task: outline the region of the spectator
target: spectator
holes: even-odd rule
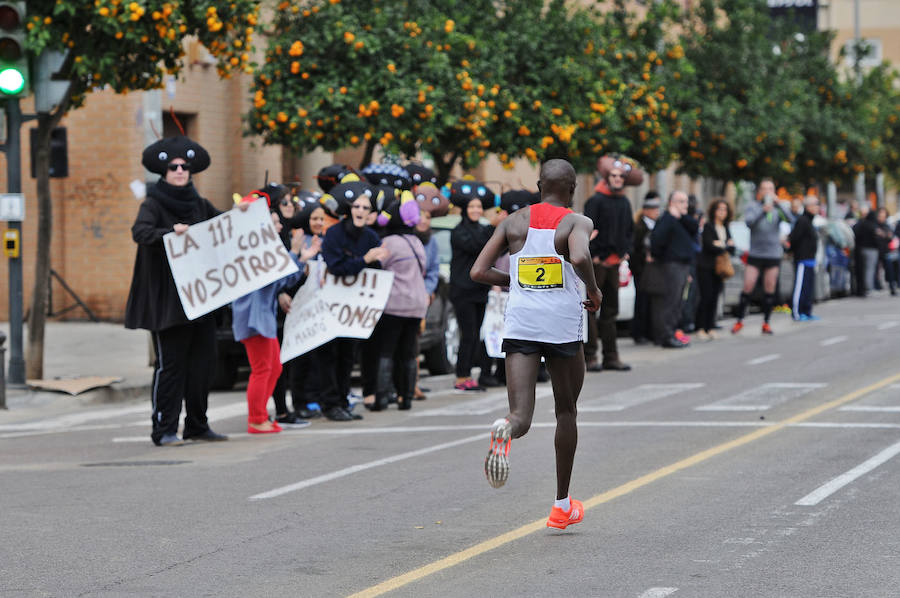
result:
[[[300,270],[235,300],[232,304],[234,338],[245,346],[251,371],[247,387],[248,417],[248,434],[279,433],[282,429],[278,422],[269,421],[266,405],[275,387],[282,370],[277,330],[277,314],[279,307],[286,312],[290,310],[291,295],[281,292],[302,281],[306,260],[313,258],[319,252],[319,242],[315,240],[311,246],[303,249],[303,234],[293,236],[289,253]],[[274,228],[280,234],[283,228],[276,205],[271,215]],[[292,425],[308,425],[308,422],[294,419]]]
[[[877,215],[874,211],[868,210],[867,204],[862,204],[860,218],[853,227],[853,231],[855,239],[855,264],[856,294],[864,298],[873,287],[879,252],[879,247]]]
[[[322,417],[321,409],[316,406],[320,390],[320,375],[310,366],[314,361],[313,353],[319,350],[318,348],[310,352],[296,357],[283,365],[284,370],[272,394],[276,407],[276,423],[290,426],[308,419]],[[314,242],[319,249],[326,225],[326,208],[320,203],[318,197],[312,196],[301,202],[291,201],[291,207],[285,206],[285,197],[277,203],[283,227],[303,230],[303,249],[311,248]],[[307,275],[316,281],[324,273],[325,267],[320,250],[306,261]],[[285,396],[286,388],[290,388],[293,411],[287,410]],[[279,326],[283,327],[285,311],[279,311]],[[292,297],[299,287],[294,287],[284,292]],[[281,236],[286,243],[286,247],[290,247],[290,238],[285,239],[284,228]],[[283,329],[279,327],[279,341],[281,341]],[[284,301],[279,294],[279,302]]]
[[[373,337],[378,356],[377,367],[375,401],[371,408],[374,412],[384,409],[389,405],[395,378],[398,407],[402,410],[410,409],[414,398],[417,371],[416,360],[416,338],[421,320],[425,317],[428,303],[428,297],[425,286],[426,259],[425,250],[420,241],[413,233],[413,228],[419,221],[419,209],[409,192],[405,192],[409,198],[394,202],[385,209],[390,218],[384,229],[383,247],[390,253],[382,262],[383,269],[394,273],[392,288],[383,313],[374,330]],[[403,202],[412,202],[416,209],[412,215],[404,217],[401,210]]]
[[[357,274],[367,267],[380,268],[380,261],[389,257],[389,252],[381,246],[379,235],[366,225],[374,206],[372,189],[366,184],[358,181],[338,184],[330,189],[329,195],[337,200],[342,221],[328,229],[322,243],[322,254],[329,273],[339,276],[351,276]],[[323,377],[319,403],[326,418],[335,421],[348,421],[362,419],[360,415],[351,413],[348,398],[350,390],[350,376],[356,357],[357,340],[339,337],[325,344],[316,354],[318,359],[314,369]]]
[[[651,234],[651,257],[659,265],[664,292],[653,295],[651,305],[656,341],[665,348],[679,348],[687,346],[689,342],[685,339],[680,339],[675,336],[675,329],[680,317],[683,293],[695,251],[695,240],[698,228],[697,221],[687,215],[688,207],[688,197],[684,192],[675,191],[670,196],[666,212],[659,218]]]
[[[199,195],[192,181],[192,175],[204,170],[210,165],[210,156],[204,148],[184,135],[158,140],[143,151],[142,163],[148,171],[161,175],[160,180],[147,186],[147,197],[141,205],[132,230],[132,238],[138,245],[133,274],[125,315],[125,327],[131,329],[145,329],[151,332],[155,358],[152,391],[152,442],[158,446],[176,446],[184,443],[177,435],[182,399],[185,404],[184,440],[222,441],[228,438],[211,430],[206,415],[210,382],[216,349],[216,323],[211,313],[189,321],[184,313],[166,255],[162,237],[168,233],[184,234],[189,226],[216,216],[221,212]]]
[[[793,255],[795,270],[795,281],[791,304],[792,316],[795,321],[810,321],[820,319],[812,314],[813,301],[815,293],[815,273],[816,255],[818,247],[818,235],[813,222],[819,211],[819,202],[816,196],[808,196],[803,201],[804,211],[797,219],[788,238],[789,246]]]
[[[718,198],[709,205],[707,220],[702,231],[702,250],[697,263],[697,276],[700,298],[697,314],[698,339],[703,340],[712,340],[716,338],[715,325],[719,297],[723,289],[723,279],[716,271],[716,261],[720,255],[727,254],[733,255],[735,250],[729,227],[732,215],[730,206],[724,199]]]
[[[776,300],[775,293],[783,250],[780,235],[780,223],[791,223],[791,218],[776,201],[775,184],[771,179],[763,179],[760,184],[757,200],[749,203],[745,209],[745,221],[750,231],[750,246],[738,308],[737,321],[732,327],[731,334],[737,334],[743,327],[743,321],[750,303],[752,294],[761,275],[763,283],[763,294],[762,308],[764,316],[764,322],[761,329],[763,334],[772,334],[770,319]]]
[[[679,323],[676,333],[677,337],[687,336],[683,332],[693,332],[696,328],[695,319],[700,299],[697,280],[697,261],[702,248],[699,232],[695,237],[695,253],[690,265],[690,269],[686,284]],[[688,194],[688,216],[697,221],[700,228],[704,225],[704,214],[699,208],[698,198],[693,194]]]
[[[485,210],[494,207],[495,198],[482,183],[464,180],[455,182],[451,189],[451,201],[462,210],[460,223],[451,231],[450,297],[456,316],[460,333],[460,341],[457,359],[455,389],[463,391],[485,391],[484,387],[471,378],[471,370],[474,365],[479,365],[483,370],[487,370],[487,357],[480,338],[480,331],[486,307],[489,286],[473,281],[470,276],[472,265],[493,232],[493,227],[479,222]]]
[[[634,311],[631,326],[631,333],[635,343],[639,345],[647,343],[652,338],[650,306],[650,296],[641,287],[641,278],[649,255],[650,235],[660,213],[660,200],[659,195],[655,190],[647,191],[642,207],[635,221],[633,246],[629,263],[634,279],[635,292]]]
[[[890,285],[892,280],[887,265],[887,256],[889,252],[889,246],[893,236],[893,232],[887,222],[887,218],[888,214],[887,209],[882,207],[876,210],[876,225],[875,230],[878,249],[878,263],[883,271],[885,280]],[[874,279],[874,285],[877,290],[882,290],[881,279],[876,268]]]
[[[632,368],[620,360],[617,345],[616,321],[618,312],[619,265],[623,260],[627,260],[633,245],[633,220],[631,203],[624,194],[626,184],[639,184],[644,176],[628,160],[605,157],[598,163],[601,179],[594,189],[596,193],[587,200],[583,213],[592,220],[596,233],[590,243],[590,247],[596,282],[602,293],[602,300],[598,320],[589,315],[589,334],[585,349],[586,366],[588,371],[614,370],[626,371]],[[602,345],[602,364],[597,359],[597,337]]]
[[[892,233],[892,237],[888,243],[888,251],[885,257],[885,267],[892,297],[897,295],[897,290],[900,285],[900,221],[899,219]]]

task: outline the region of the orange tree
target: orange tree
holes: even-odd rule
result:
[[[183,65],[184,39],[190,35],[203,43],[217,59],[219,74],[225,76],[236,70],[247,70],[251,67],[250,44],[256,23],[259,0],[232,0],[227,3],[204,0],[186,2],[150,0],[28,0],[26,48],[33,57],[47,51],[65,51],[66,57],[57,77],[69,82],[68,92],[51,112],[38,115],[36,159],[38,202],[38,231],[34,286],[28,331],[29,341],[26,363],[27,378],[41,378],[43,374],[43,340],[49,281],[49,254],[52,224],[49,178],[49,153],[50,133],[69,109],[80,107],[91,90],[107,87],[119,93],[161,87],[166,74],[177,74]]]
[[[248,129],[263,136],[266,143],[281,144],[300,154],[318,147],[331,151],[358,145],[366,146],[361,166],[370,161],[375,147],[380,144],[388,151],[411,155],[423,150],[434,157],[440,178],[445,181],[457,161],[472,167],[481,159],[487,122],[491,122],[495,110],[473,98],[490,94],[494,84],[483,58],[484,35],[496,17],[491,0],[476,0],[466,3],[419,0],[394,1],[374,0],[299,2],[284,0],[278,6],[263,64],[256,73],[253,89],[253,106],[248,115]]]

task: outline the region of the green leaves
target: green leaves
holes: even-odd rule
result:
[[[77,107],[83,102],[85,94],[96,88],[108,86],[120,93],[162,86],[166,74],[178,74],[184,63],[184,39],[189,36],[195,36],[215,58],[219,75],[228,76],[232,71],[252,69],[250,57],[252,36],[257,23],[258,0],[233,0],[228,3],[200,0],[186,3],[154,0],[31,0],[28,4],[28,48],[34,56],[46,49],[68,51],[68,57],[62,71],[73,83],[71,106]]]

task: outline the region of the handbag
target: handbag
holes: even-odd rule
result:
[[[724,252],[717,255],[715,261],[715,265],[714,270],[716,275],[722,279],[726,279],[734,276],[735,272],[730,256],[728,252]]]

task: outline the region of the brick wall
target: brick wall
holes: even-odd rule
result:
[[[140,204],[128,185],[133,181],[156,180],[139,163],[145,143],[145,118],[155,118],[155,130],[162,131],[159,115],[146,114],[143,93],[116,94],[106,91],[90,94],[84,107],[69,113],[60,125],[67,127],[69,178],[51,180],[53,208],[52,266],[94,313],[103,320],[122,321],[131,277],[136,247],[129,232]],[[214,67],[194,65],[185,69],[185,78],[170,82],[165,89],[148,93],[157,93],[162,110],[195,115],[191,132],[210,153],[212,161],[210,168],[194,178],[199,192],[222,210],[230,208],[232,192],[243,194],[262,183],[268,168],[270,181],[282,179],[282,153],[280,147],[265,147],[256,139],[242,137],[240,114],[247,109],[249,78],[241,76],[225,81],[218,80]],[[23,191],[26,196],[26,219],[23,225],[23,251],[24,311],[29,309],[33,278],[37,215],[36,188],[30,173],[28,134],[30,123],[23,126]],[[8,320],[8,262],[0,258],[0,320]],[[54,312],[75,303],[56,281],[51,282]],[[0,189],[6,190],[6,157],[0,153]],[[62,319],[84,319],[87,315],[79,308],[62,315]],[[22,103],[25,114],[33,111],[30,99]]]

